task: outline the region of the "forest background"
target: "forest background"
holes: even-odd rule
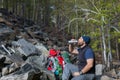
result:
[[[120,59],[120,15],[120,0],[0,0],[0,8],[2,8],[6,9],[12,13],[17,16],[23,17],[24,18],[35,22],[35,24],[38,24],[41,28],[51,29],[58,32],[58,33],[63,32],[64,32],[64,34],[62,33],[60,34],[66,35],[68,34],[74,36],[76,39],[80,37],[79,36],[83,35],[87,35],[91,36],[92,41],[91,44],[92,48],[94,49],[95,53],[101,55],[103,63],[110,67],[111,60],[112,61],[119,61]]]

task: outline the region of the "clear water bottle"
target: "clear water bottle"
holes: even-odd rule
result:
[[[71,40],[67,42],[70,44],[73,43],[77,43],[79,41],[75,40]]]

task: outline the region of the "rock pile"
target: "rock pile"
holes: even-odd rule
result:
[[[67,41],[65,40],[68,40],[69,36],[63,33],[62,35],[61,32],[56,32],[57,29],[55,29],[44,27],[44,28],[37,25],[32,21],[21,17],[19,16],[15,16],[13,13],[9,12],[5,9],[0,9],[0,80],[55,80],[55,78],[54,73],[50,72],[47,69],[46,71],[47,58],[49,49],[52,48],[58,49],[64,51],[68,50],[67,49],[66,45]],[[120,64],[116,66],[118,67],[114,67],[112,68],[114,69],[109,72],[102,72],[105,71],[105,66],[101,64],[99,64],[97,65],[96,66],[96,80],[120,80],[120,68],[119,70]],[[70,59],[74,61],[74,57],[75,56],[71,55],[73,59]],[[99,63],[99,61],[97,62]]]
[[[54,36],[52,36],[42,31],[41,32],[41,27],[37,25],[32,21],[22,18],[13,14],[9,12],[5,9],[0,9],[0,38],[1,36],[0,41],[0,80],[49,80],[55,80],[55,77],[53,73],[46,70],[47,58],[48,54],[48,50],[53,47],[57,49],[65,49],[65,47],[57,47],[65,45],[62,40],[64,38],[57,38]],[[61,41],[57,40],[60,39]]]

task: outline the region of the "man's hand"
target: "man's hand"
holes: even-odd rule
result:
[[[73,74],[74,78],[75,76],[79,76],[81,74],[78,72],[74,72]]]

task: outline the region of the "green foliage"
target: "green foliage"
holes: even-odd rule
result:
[[[120,38],[118,38],[118,43],[120,43]]]
[[[91,45],[91,46],[95,52],[98,51],[102,50],[101,49],[99,45],[100,41],[96,39],[96,40],[93,41]]]
[[[94,51],[100,51],[101,50],[100,46],[101,40],[99,39],[98,38],[102,35],[98,32],[100,32],[99,28],[94,29],[97,31],[95,32],[90,32],[90,34],[92,39],[91,42],[92,40],[91,45]]]
[[[117,52],[113,49],[112,48],[112,53],[115,54]]]
[[[119,45],[120,43],[120,22],[120,18],[119,20],[120,14],[120,1],[118,0],[1,0],[3,1],[3,5],[4,8],[8,8],[9,11],[13,11],[17,14],[30,19],[35,20],[43,25],[47,25],[45,24],[46,20],[44,19],[48,19],[48,20],[50,27],[57,27],[66,31],[66,33],[70,33],[77,38],[78,36],[83,35],[88,35],[92,37],[92,46],[95,50],[99,50],[100,48],[101,43],[102,39],[101,36],[105,35],[106,42],[110,40],[118,39]],[[118,31],[117,31],[113,28],[110,27],[113,26],[117,26],[119,27],[114,27],[118,29]],[[108,36],[110,32],[110,38],[109,40]],[[111,47],[112,51],[114,50]],[[2,3],[0,3],[1,6],[2,4]],[[106,45],[108,45],[108,44],[107,42]],[[113,43],[110,44],[113,45]],[[107,46],[107,50],[108,48],[108,46]],[[103,35],[101,34],[104,33]]]

